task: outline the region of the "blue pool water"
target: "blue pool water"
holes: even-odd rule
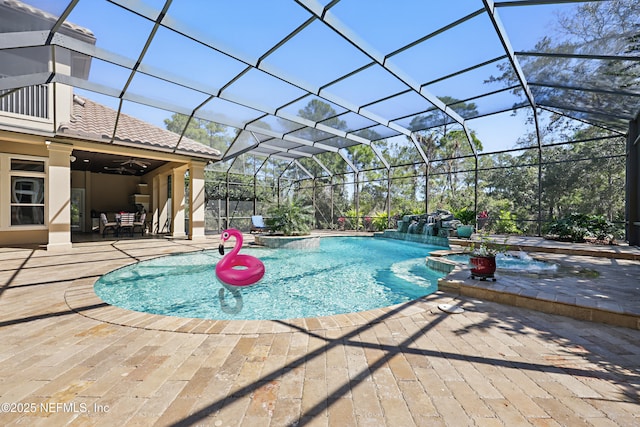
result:
[[[549,273],[556,272],[558,267],[557,264],[536,260],[524,252],[520,252],[513,255],[499,254],[496,257],[496,267],[502,270],[514,272],[545,273]],[[447,258],[459,263],[469,263],[469,255],[458,254],[454,255],[447,255]]]
[[[187,254],[166,256],[128,266],[106,274],[96,282],[94,289],[97,295],[109,304],[137,311],[174,316],[222,320],[227,319],[284,319],[321,316],[362,311],[389,306],[421,297],[437,291],[437,279],[444,274],[426,268],[425,259],[429,252],[442,248],[409,242],[363,237],[321,238],[320,248],[299,250],[285,249],[243,248],[241,252],[259,257],[265,263],[266,271],[264,278],[255,285],[229,290],[224,288],[215,276],[215,265],[221,258],[217,251],[210,250]]]

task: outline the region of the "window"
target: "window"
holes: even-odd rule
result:
[[[11,171],[21,171],[38,172],[45,173],[44,166],[44,161],[34,160],[11,159]]]
[[[28,225],[44,225],[45,209],[44,210],[45,192],[45,162],[40,160],[17,159],[13,158],[11,162],[10,180],[11,186],[11,226]]]

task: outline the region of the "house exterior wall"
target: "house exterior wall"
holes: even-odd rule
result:
[[[12,170],[12,161],[23,161],[43,162],[44,171],[48,167],[49,155],[44,138],[9,134],[4,132],[0,132],[0,245],[13,245],[47,243],[48,239],[47,202],[46,190],[49,186],[48,179],[45,172],[35,172]],[[12,218],[15,198],[13,193],[16,179],[28,179],[40,180],[44,177],[44,202],[45,206],[44,215],[44,224],[15,224],[15,218]]]
[[[46,111],[40,116],[0,111],[0,185],[0,245],[46,245],[48,250],[66,250],[71,248],[70,215],[70,156],[73,144],[52,142],[58,123],[69,121],[73,96],[72,87],[58,83],[51,83],[38,86],[46,95]],[[41,224],[22,224],[16,217],[16,210],[21,209],[14,196],[17,177],[22,180],[44,180],[43,219]],[[43,172],[35,172],[12,170],[12,161],[44,161]],[[70,59],[63,56],[56,58],[56,66],[61,70],[68,70]]]
[[[71,121],[74,108],[74,96],[71,78],[87,79],[91,63],[91,57],[80,52],[58,46],[38,46],[4,52],[8,60],[0,63],[0,75],[12,77],[25,77],[16,81],[15,92],[5,94],[0,104],[0,245],[44,244],[50,250],[63,250],[71,248],[71,188],[84,189],[85,200],[84,207],[85,214],[81,229],[92,230],[92,213],[130,211],[137,209],[130,197],[137,192],[139,183],[148,183],[153,220],[162,228],[164,224],[170,225],[168,233],[185,236],[185,206],[194,204],[184,198],[184,175],[192,160],[190,155],[176,154],[174,150],[149,150],[147,145],[158,141],[146,141],[136,146],[135,137],[123,141],[101,140],[102,136],[114,130],[101,130],[96,135],[81,128],[75,132],[64,132],[70,123],[77,123],[77,116]],[[76,171],[71,170],[73,150],[142,158],[146,157],[168,162],[158,170],[141,177]],[[47,16],[27,8],[4,8],[0,19],[5,27],[22,26],[50,28]],[[62,27],[59,31],[90,44],[95,44],[95,37],[87,30]],[[144,125],[139,137],[162,140],[156,133],[147,134]],[[172,195],[167,194],[169,176],[177,185],[172,185]],[[56,81],[48,84],[50,73],[56,73]],[[202,151],[195,150],[193,156],[200,159]],[[203,235],[197,225],[195,234]]]
[[[152,232],[193,239],[205,237],[204,217],[204,175],[205,161],[190,159],[169,162],[159,169],[141,177],[77,171],[71,171],[71,154],[74,149],[89,150],[90,146],[86,141],[75,143],[67,139],[47,138],[42,136],[0,131],[0,245],[41,245],[50,250],[66,250],[71,248],[70,194],[72,188],[85,189],[85,205],[84,230],[92,230],[92,211],[110,213],[136,210],[130,196],[138,192],[138,184],[147,183],[150,197],[148,220],[152,222]],[[12,200],[12,179],[15,175],[27,178],[44,179],[43,224],[12,224],[12,210],[15,205]],[[12,171],[12,160],[19,160],[41,162],[43,166],[42,172]],[[190,179],[189,192],[185,194],[184,181],[188,170]],[[127,156],[129,150],[122,146],[120,153]],[[170,179],[172,183],[170,194],[168,184]],[[185,226],[187,214],[190,220]]]
[[[91,191],[89,197],[92,209],[98,212],[108,212],[135,211],[136,207],[130,202],[130,195],[137,193],[137,185],[142,182],[140,177],[134,176],[100,174],[98,173],[90,173],[91,183]]]

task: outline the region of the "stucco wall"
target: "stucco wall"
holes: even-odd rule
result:
[[[18,245],[16,246],[31,245],[35,244],[42,245],[48,241],[48,230],[17,230],[15,231],[4,231],[0,232],[0,245],[5,246]]]
[[[133,211],[136,207],[130,203],[130,196],[137,192],[137,186],[141,181],[139,177],[135,176],[107,174],[93,173],[87,173],[80,171],[72,171],[71,184],[71,188],[85,188],[87,201],[88,215],[92,209],[99,213],[106,212]]]
[[[14,140],[5,139],[0,135],[0,153],[16,155],[33,156],[46,160],[49,154],[44,142],[44,138],[31,136],[24,136],[20,135]],[[41,244],[46,243],[48,239],[48,231],[42,226],[33,226],[35,227],[16,228],[12,229],[6,228],[0,228],[0,246]],[[8,191],[0,191],[0,201],[2,212],[5,217],[3,223],[7,224],[10,216],[9,205],[11,201],[10,196]],[[0,181],[4,187],[3,190],[10,188],[8,170],[10,165],[6,162]]]

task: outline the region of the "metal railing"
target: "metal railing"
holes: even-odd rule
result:
[[[48,106],[49,94],[47,85],[36,85],[17,89],[0,91],[0,111],[46,119],[49,117],[48,110]]]

